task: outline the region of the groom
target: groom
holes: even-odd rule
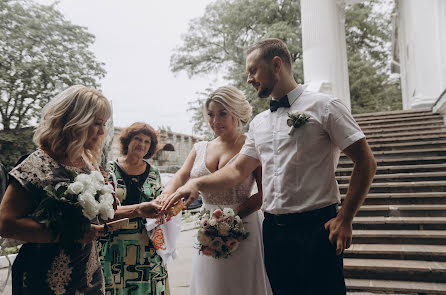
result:
[[[270,109],[259,114],[252,120],[245,144],[236,160],[230,165],[211,175],[191,180],[169,197],[166,208],[182,198],[187,198],[186,204],[197,196],[198,191],[221,191],[232,187],[244,180],[260,163],[263,173],[263,208],[265,215],[263,230],[266,268],[274,294],[331,295],[346,293],[343,271],[343,250],[350,247],[352,236],[352,220],[367,194],[376,169],[376,163],[363,133],[343,103],[329,95],[307,91],[294,80],[291,64],[291,56],[285,43],[277,39],[267,39],[259,42],[248,50],[246,62],[249,83],[255,88],[260,99],[272,96]],[[340,202],[340,194],[334,174],[341,150],[354,162],[349,187],[341,209],[337,212],[337,206]],[[300,114],[309,120],[302,119],[291,127],[296,121],[287,115],[292,113],[296,119]]]

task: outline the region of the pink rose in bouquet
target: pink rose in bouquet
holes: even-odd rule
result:
[[[211,248],[207,247],[205,247],[201,250],[204,255],[209,256],[213,256],[215,254],[215,250]]]
[[[215,218],[218,222],[222,221],[224,217],[223,218],[223,213],[221,209],[217,209],[213,212],[212,217]]]
[[[197,247],[200,253],[204,255],[216,258],[228,258],[239,246],[240,242],[248,237],[249,233],[246,232],[242,219],[237,215],[235,210],[231,208],[226,208],[222,209],[216,209],[212,211],[202,211],[197,238],[198,242]]]

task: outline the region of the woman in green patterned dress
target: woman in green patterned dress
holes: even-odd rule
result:
[[[167,268],[163,267],[161,257],[157,254],[145,228],[145,219],[141,218],[130,219],[129,226],[111,233],[108,240],[100,242],[100,252],[106,287],[106,295],[166,295],[171,294],[169,290]],[[116,188],[116,195],[122,206],[137,204],[151,201],[157,198],[162,189],[159,171],[146,161],[155,153],[158,141],[156,131],[147,124],[137,122],[123,130],[120,136],[121,156],[116,160],[108,163],[109,173],[113,176]]]

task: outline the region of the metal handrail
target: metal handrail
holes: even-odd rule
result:
[[[445,94],[446,96],[446,87],[443,91],[432,106],[431,110],[432,109],[434,108],[434,107],[440,100]]]

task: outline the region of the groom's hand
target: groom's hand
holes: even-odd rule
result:
[[[325,223],[325,229],[329,231],[329,239],[332,244],[336,247],[336,255],[340,255],[344,250],[349,248],[351,244],[352,240],[352,223],[344,220],[342,218],[339,214],[338,216],[332,219]]]
[[[175,193],[172,194],[164,200],[164,204],[161,210],[165,211],[176,204],[179,200],[184,199],[184,208],[187,208],[189,205],[191,203],[198,198],[198,188],[196,184],[193,180],[189,180],[185,185],[177,189]]]

